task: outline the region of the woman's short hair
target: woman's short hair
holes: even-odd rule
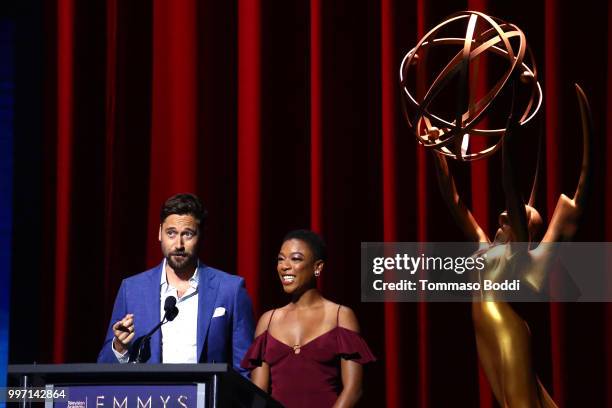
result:
[[[326,261],[327,253],[326,246],[325,242],[321,236],[314,232],[310,230],[302,229],[294,230],[286,234],[283,240],[283,243],[289,240],[294,239],[300,240],[304,242],[308,245],[314,256],[315,260],[319,260]]]

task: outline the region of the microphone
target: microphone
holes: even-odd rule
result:
[[[167,321],[171,321],[175,319],[178,314],[179,310],[176,306],[177,299],[173,296],[170,296],[165,299],[164,308],[165,313],[164,317]]]
[[[142,363],[148,361],[151,355],[150,346],[150,340],[153,334],[164,324],[175,319],[179,312],[179,310],[176,306],[177,299],[173,296],[170,296],[165,299],[164,308],[164,316],[160,322],[148,333],[144,336],[136,340],[130,354],[129,362],[136,363]]]

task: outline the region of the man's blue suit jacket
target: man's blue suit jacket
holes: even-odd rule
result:
[[[251,302],[246,291],[243,278],[223,272],[200,263],[198,270],[199,281],[198,287],[197,349],[200,362],[232,362],[233,367],[244,375],[246,371],[240,368],[240,362],[253,340],[254,326],[253,314]],[[113,324],[129,313],[134,314],[135,331],[137,337],[145,335],[160,321],[160,285],[163,263],[154,268],[123,280],[116,298],[104,345],[98,356],[98,363],[117,363],[118,361],[112,350],[111,345],[114,336],[112,328]],[[161,363],[161,333],[159,329],[151,339],[151,356],[148,363]],[[219,306],[225,309],[225,315],[212,318],[214,312]]]

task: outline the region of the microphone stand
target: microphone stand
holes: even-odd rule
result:
[[[130,357],[129,362],[134,363],[143,363],[149,359],[150,355],[150,350],[149,352],[149,356],[145,356],[144,352],[145,348],[150,349],[150,340],[153,334],[164,324],[174,319],[178,313],[178,308],[174,307],[166,311],[162,320],[149,332],[145,336],[141,338],[137,345],[136,353],[130,353]]]

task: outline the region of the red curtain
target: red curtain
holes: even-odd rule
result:
[[[612,186],[611,137],[610,23],[612,16],[605,3],[582,7],[552,0],[505,2],[468,1],[464,4],[419,0],[265,2],[257,0],[220,1],[58,0],[46,4],[45,125],[43,228],[45,268],[41,323],[52,336],[40,340],[39,361],[61,362],[93,361],[100,346],[120,279],[156,265],[161,260],[157,241],[158,211],[163,199],[178,191],[193,191],[202,197],[211,213],[201,256],[206,263],[245,277],[257,314],[286,302],[275,274],[275,254],[285,231],[306,226],[323,233],[331,253],[321,286],[327,297],[354,308],[360,320],[362,331],[380,361],[366,369],[364,406],[496,406],[478,366],[469,304],[377,304],[360,302],[360,241],[457,241],[462,239],[438,193],[429,154],[419,147],[400,114],[398,75],[400,58],[432,27],[444,17],[461,9],[477,9],[520,25],[535,52],[546,99],[534,131],[546,133],[544,177],[536,205],[548,219],[560,192],[571,192],[576,185],[581,141],[573,81],[581,84],[590,98],[596,124],[596,169],[593,196],[578,240],[603,241],[612,238],[611,197]],[[612,380],[612,308],[599,304],[532,304],[523,307],[533,335],[535,364],[540,378],[561,406],[603,406],[612,402],[608,386]],[[472,204],[478,221],[492,234],[504,204],[499,178],[500,160],[497,156],[475,165],[452,164],[465,199]]]

